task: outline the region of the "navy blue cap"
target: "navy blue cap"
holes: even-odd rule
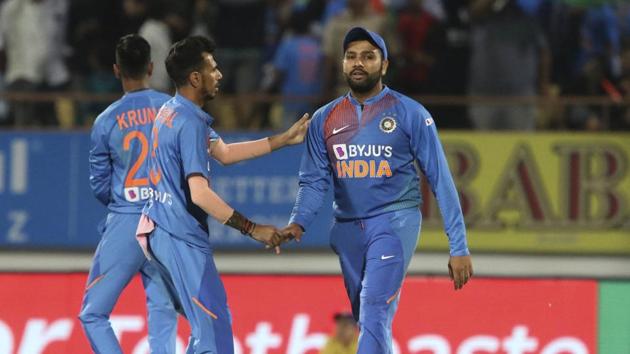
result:
[[[384,61],[388,59],[388,55],[387,48],[385,42],[382,37],[378,34],[374,32],[368,30],[362,27],[355,27],[350,29],[345,36],[343,43],[343,48],[344,54],[347,49],[348,45],[352,42],[362,40],[367,40],[382,51]]]

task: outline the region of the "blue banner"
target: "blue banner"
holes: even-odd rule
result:
[[[0,248],[80,250],[95,248],[100,237],[95,228],[104,217],[108,211],[93,196],[89,186],[88,156],[89,150],[89,136],[88,132],[48,133],[22,133],[0,132]],[[265,157],[229,166],[212,165],[212,188],[234,208],[259,223],[270,223],[280,227],[286,225],[297,193],[297,173],[303,146],[283,148]],[[328,231],[331,220],[332,193],[329,193],[321,212],[300,243],[287,247],[328,248]],[[212,220],[210,226],[210,239],[217,249],[252,249],[261,248],[260,244]],[[264,134],[227,134],[222,136],[226,143],[261,138]]]

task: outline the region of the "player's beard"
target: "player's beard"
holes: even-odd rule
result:
[[[200,92],[204,103],[207,103],[215,98],[219,91],[219,80],[214,81],[202,75],[202,81],[200,89]]]
[[[202,95],[203,97],[203,101],[207,103],[208,102],[214,99],[215,97],[218,93],[217,87],[216,86],[209,89],[210,90],[204,88]]]
[[[372,73],[368,73],[366,79],[361,82],[352,81],[351,74],[344,73],[347,82],[352,91],[359,93],[366,93],[371,91],[379,82],[382,78],[381,71],[382,73],[382,64],[378,71]]]

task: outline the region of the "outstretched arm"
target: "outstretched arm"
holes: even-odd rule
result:
[[[257,225],[234,210],[212,190],[206,177],[208,156],[207,151],[207,142],[208,137],[207,128],[200,120],[189,120],[184,123],[178,136],[182,167],[190,192],[191,201],[209,215],[220,222],[237,229],[243,234],[251,237],[271,247],[280,245],[281,239],[276,228],[270,225]]]
[[[209,215],[221,223],[239,230],[242,234],[251,236],[254,239],[272,247],[276,247],[281,243],[281,239],[275,227],[271,225],[264,225],[254,223],[232,208],[208,186],[208,182],[205,178],[199,175],[192,175],[188,177],[188,184],[190,189],[192,202],[203,210]]]
[[[299,174],[299,187],[294,207],[289,222],[290,226],[282,231],[284,237],[300,239],[302,231],[307,228],[314,218],[323,203],[324,197],[329,188],[330,183],[331,171],[323,136],[323,130],[321,120],[316,120],[320,112],[316,112],[314,117],[315,121],[309,130],[306,139],[305,150],[303,154]]]
[[[221,139],[211,142],[210,152],[213,157],[222,164],[227,165],[262,156],[285,146],[299,144],[304,140],[310,122],[308,114],[304,114],[301,119],[292,125],[289,129],[282,133],[269,137],[257,140],[227,144]]]

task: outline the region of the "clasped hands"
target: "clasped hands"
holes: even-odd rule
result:
[[[279,229],[272,225],[257,224],[251,234],[252,238],[266,245],[267,248],[274,248],[277,255],[280,253],[280,245],[294,239],[299,242],[303,233],[302,229],[298,224],[293,223],[283,228]]]

